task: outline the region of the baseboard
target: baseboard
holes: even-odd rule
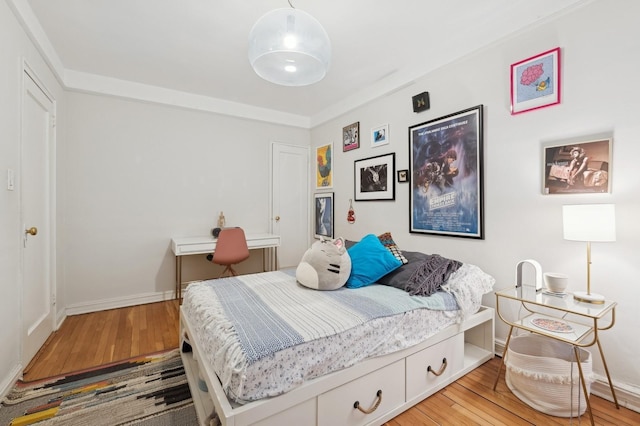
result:
[[[636,412],[640,412],[640,394],[631,389],[625,388],[614,384],[614,388],[619,405]],[[614,401],[607,381],[605,376],[595,375],[595,380],[591,385],[591,393],[612,402]]]
[[[66,315],[75,315],[105,310],[125,307],[170,300],[174,299],[174,290],[162,292],[142,294],[118,298],[107,299],[76,304],[71,305],[66,307]]]
[[[636,412],[640,412],[640,393],[635,389],[625,387],[614,383],[613,387],[619,404],[621,406]],[[594,381],[591,385],[591,394],[595,395],[612,402],[614,401],[611,392],[608,382],[605,377],[594,373]],[[498,356],[503,356],[506,342],[505,340],[497,339],[495,341],[495,351]]]
[[[18,379],[22,378],[22,371],[23,369],[21,364],[17,364],[13,369],[7,376],[0,384],[0,401],[2,401],[11,390]]]

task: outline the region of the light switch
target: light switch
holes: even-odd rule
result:
[[[15,182],[15,175],[14,170],[9,168],[8,170],[7,168],[7,190],[12,191],[14,190]]]

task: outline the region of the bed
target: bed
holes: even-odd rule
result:
[[[299,424],[312,425],[349,425],[382,424],[493,357],[494,351],[493,309],[481,306],[482,295],[492,290],[494,280],[474,265],[463,264],[436,293],[428,297],[412,295],[389,282],[353,289],[343,288],[333,291],[315,291],[302,286],[296,281],[295,271],[275,271],[193,283],[187,288],[181,310],[181,333],[186,342],[182,355],[200,425],[221,424],[226,426]],[[396,281],[405,279],[401,269],[394,274]]]

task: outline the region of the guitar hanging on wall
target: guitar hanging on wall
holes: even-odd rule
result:
[[[350,225],[351,224],[355,223],[355,213],[352,204],[352,199],[349,200],[350,204],[350,205],[347,216],[347,221]]]

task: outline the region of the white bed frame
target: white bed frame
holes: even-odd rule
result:
[[[208,426],[211,413],[216,412],[223,426],[266,425],[302,425],[333,426],[380,425],[398,415],[490,359],[494,357],[494,309],[482,306],[479,311],[461,324],[451,325],[422,343],[395,353],[368,359],[351,367],[314,379],[282,395],[241,405],[231,403],[227,398],[216,375],[208,363],[199,362],[201,350],[195,338],[190,340],[193,352],[181,353],[200,426]],[[192,328],[181,307],[181,336],[191,335]],[[198,385],[199,378],[206,383],[209,392],[203,392]],[[374,410],[367,414],[355,408],[356,402],[365,410]]]

